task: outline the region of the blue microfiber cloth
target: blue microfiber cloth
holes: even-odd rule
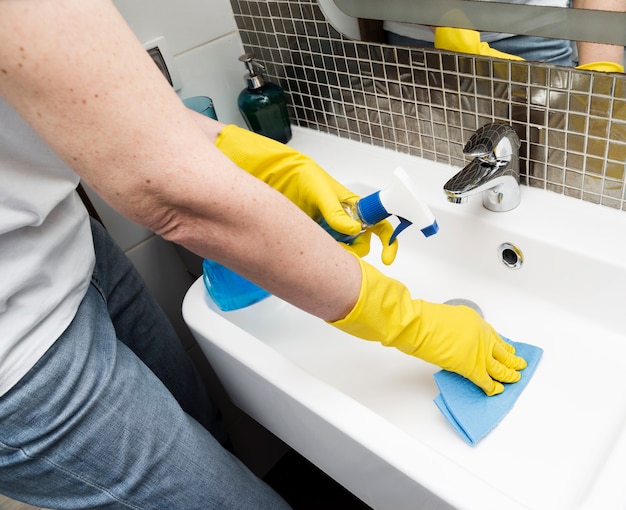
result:
[[[486,396],[483,390],[467,379],[455,373],[443,370],[433,376],[441,393],[433,401],[453,427],[470,445],[474,445],[489,433],[506,415],[511,409],[533,375],[543,352],[541,348],[527,344],[515,342],[503,337],[503,339],[514,346],[516,350],[516,355],[523,357],[527,362],[528,366],[522,372],[520,381],[510,384],[504,384],[505,388],[503,393],[493,396]]]

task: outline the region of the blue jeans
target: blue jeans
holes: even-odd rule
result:
[[[284,509],[288,505],[219,443],[226,439],[215,410],[193,366],[171,326],[129,261],[98,224],[92,222],[97,263],[90,287],[73,321],[64,333],[21,381],[0,399],[0,492],[15,499],[39,506],[58,509],[152,509],[156,510],[231,509]]]
[[[526,36],[517,35],[489,43],[491,47],[499,51],[519,56],[529,61],[538,61],[563,66],[573,66],[572,53],[572,47],[570,42],[566,40],[539,37],[535,36]]]

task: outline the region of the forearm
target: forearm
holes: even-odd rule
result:
[[[240,174],[232,206],[225,209],[226,216],[217,222],[199,213],[202,209],[201,203],[183,212],[176,222],[177,227],[166,233],[164,237],[185,246],[199,255],[216,260],[230,267],[274,294],[323,319],[331,321],[346,315],[357,301],[361,280],[360,269],[356,260],[305,214],[281,194],[250,175],[237,169]],[[198,196],[200,202],[206,202],[205,198]]]
[[[613,62],[619,64],[623,64],[624,52],[624,47],[619,45],[613,45],[594,43],[582,41],[577,43],[579,63],[581,65],[597,62]],[[626,12],[626,2],[623,0],[574,0],[573,7],[583,9],[591,9],[618,12]]]
[[[0,93],[36,131],[94,190],[125,216],[186,247],[201,256],[221,261],[280,297],[326,320],[335,320],[347,314],[358,298],[361,278],[358,263],[285,197],[232,164],[207,138],[152,61],[108,0],[1,0],[0,5]]]

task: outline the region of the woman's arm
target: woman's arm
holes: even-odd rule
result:
[[[624,52],[624,46],[584,42],[582,41],[577,43],[579,61],[579,65],[584,65],[599,62],[612,62],[623,66]],[[626,1],[622,0],[574,0],[573,6],[576,8],[601,10],[618,12],[622,12],[626,11]]]
[[[232,164],[208,139],[166,81],[111,2],[105,0],[0,0],[0,93],[39,134],[96,192],[125,216],[186,247],[202,257],[211,258],[225,264],[279,296],[326,320],[341,319],[352,309],[359,295],[361,274],[358,262],[284,196]],[[215,123],[215,136],[221,127]]]

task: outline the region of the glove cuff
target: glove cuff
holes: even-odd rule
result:
[[[438,27],[435,29],[434,42],[435,48],[450,51],[488,56],[505,59],[523,61],[524,59],[516,55],[505,53],[491,48],[489,44],[480,40],[480,33],[474,30],[448,27]]]
[[[377,335],[369,333],[369,329],[366,324],[363,324],[362,315],[366,313],[368,297],[367,293],[368,289],[368,276],[365,265],[361,259],[354,253],[350,252],[359,262],[361,270],[361,285],[358,299],[352,310],[342,319],[335,321],[328,321],[329,324],[343,331],[367,340],[378,340]]]
[[[274,140],[252,132],[233,124],[230,124],[223,127],[216,139],[215,146],[226,155],[226,156],[245,170],[254,175],[260,170],[266,167],[273,159],[295,151],[281,143]]]
[[[577,66],[576,69],[585,70],[590,70],[603,72],[610,73],[624,73],[624,66],[613,62],[605,62],[602,61],[598,62],[594,62]]]
[[[477,31],[465,29],[446,27],[436,27],[434,35],[434,45],[436,49],[465,53],[478,53],[480,44],[480,35]]]
[[[359,258],[356,254],[352,253],[359,262],[361,268],[362,278],[360,293],[356,304],[346,317],[329,324],[345,332],[366,340],[377,341],[387,346],[392,346],[412,355],[416,349],[415,342],[415,335],[405,335],[412,340],[405,345],[397,339],[406,331],[410,324],[417,326],[416,319],[421,315],[419,309],[421,301],[413,301],[407,287],[400,282],[385,275],[371,265]]]

